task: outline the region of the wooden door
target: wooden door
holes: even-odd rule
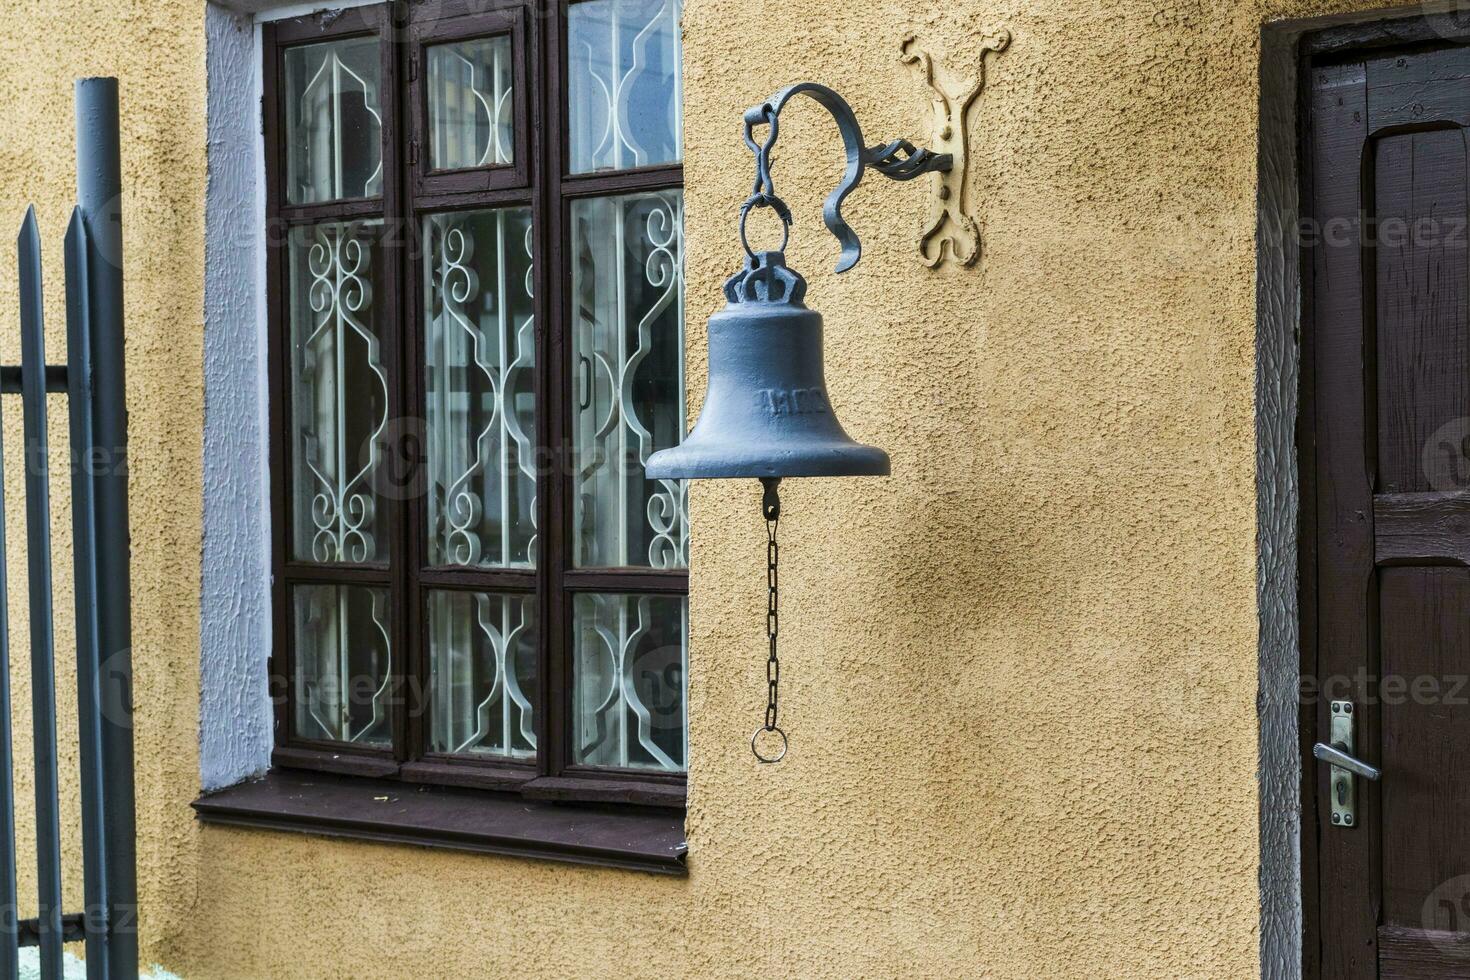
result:
[[[1470,640],[1470,254],[1466,230],[1470,175],[1470,48],[1445,46],[1382,52],[1309,68],[1304,214],[1308,212],[1303,355],[1303,598],[1305,667],[1317,741],[1329,741],[1334,707],[1353,706],[1354,755],[1382,769],[1380,782],[1353,778],[1354,820],[1334,822],[1329,766],[1306,753],[1305,850],[1316,853],[1314,874],[1307,878],[1307,962],[1327,978],[1470,977]]]

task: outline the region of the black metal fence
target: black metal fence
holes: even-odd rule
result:
[[[116,79],[92,78],[76,84],[78,200],[64,241],[67,353],[65,365],[45,364],[41,242],[33,208],[27,212],[18,238],[21,365],[0,367],[0,394],[20,394],[23,418],[38,901],[38,918],[19,920],[8,614],[0,601],[0,975],[17,978],[21,946],[39,946],[42,980],[61,980],[64,942],[84,942],[88,980],[137,978],[137,944],[126,419],[124,396],[123,305],[118,94]],[[68,913],[63,907],[55,678],[46,393],[68,395],[76,617],[77,691],[85,909]],[[0,476],[0,600],[6,595],[3,480]]]

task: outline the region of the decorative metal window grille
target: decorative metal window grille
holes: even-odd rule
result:
[[[374,307],[372,258],[375,246],[363,227],[326,223],[296,230],[291,239],[292,283],[291,326],[293,356],[291,393],[294,497],[295,512],[301,516],[293,549],[295,557],[314,562],[371,563],[380,559],[376,474],[388,418],[388,380]]]
[[[540,4],[446,0],[429,8],[410,4],[406,27],[381,6],[266,25],[266,127],[271,254],[277,608],[278,764],[546,793],[562,798],[681,803],[687,754],[687,486],[643,476],[649,455],[684,438],[684,263],[679,0],[574,0],[547,17]]]
[[[424,372],[429,470],[429,564],[534,568],[536,555],[535,336],[532,224],[529,208],[428,215],[423,220],[424,265],[421,279],[426,285]]]

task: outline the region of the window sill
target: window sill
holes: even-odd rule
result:
[[[404,783],[277,769],[260,778],[200,797],[192,805],[200,822],[526,857],[678,875],[686,875],[683,813],[670,810],[639,809],[613,811],[594,807],[562,805],[466,789],[416,787]]]

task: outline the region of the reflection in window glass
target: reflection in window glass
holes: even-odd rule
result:
[[[573,633],[574,651],[574,760],[579,764],[678,771],[685,770],[687,757],[686,697],[687,649],[687,598],[683,595],[579,594],[575,596]]]
[[[534,567],[537,548],[534,393],[535,338],[532,290],[532,228],[529,208],[428,215],[423,224],[426,295],[425,382],[429,473],[429,559],[431,564],[494,567]]]
[[[429,593],[430,699],[430,751],[444,753],[469,753],[511,758],[534,757],[536,744],[533,706],[537,695],[535,596],[435,590]]]
[[[682,154],[682,121],[680,0],[584,0],[571,5],[568,12],[569,106],[571,173],[630,168],[680,161]]]
[[[380,266],[377,236],[381,221],[353,223],[329,223],[293,229],[289,239],[291,378],[290,417],[291,463],[292,558],[317,562],[371,563],[387,560],[387,537],[383,523],[386,510],[379,496],[386,454],[384,435],[388,420],[389,379],[382,349],[383,313],[373,294]]]
[[[665,569],[688,567],[687,482],[646,479],[643,469],[653,452],[679,444],[684,436],[683,267],[682,192],[662,192],[579,200],[572,204],[572,315],[574,479],[574,564],[579,567],[647,567]]]
[[[513,163],[513,111],[511,41],[506,35],[431,46],[427,50],[427,94],[429,125],[430,166],[434,169],[475,168]]]
[[[285,192],[288,204],[301,204],[376,196],[382,194],[383,158],[383,119],[380,92],[380,48],[376,38],[358,38],[289,48],[284,55],[287,160]]]
[[[295,733],[300,737],[382,747],[391,743],[390,700],[391,693],[389,612],[386,588],[337,585],[298,585],[292,590],[294,626]]]

